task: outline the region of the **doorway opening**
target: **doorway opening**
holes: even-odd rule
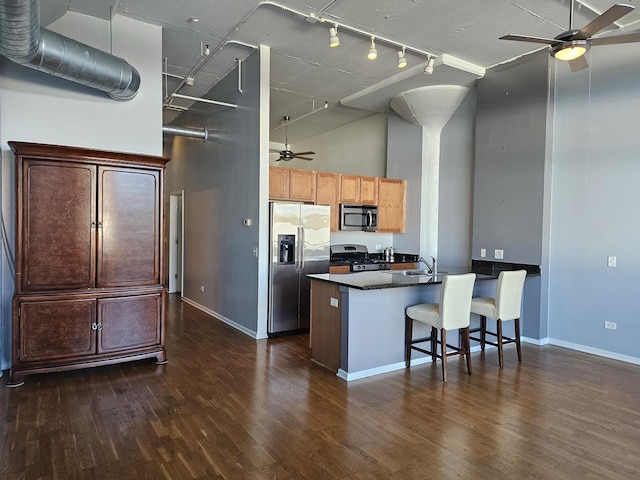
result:
[[[183,234],[184,230],[184,211],[183,207],[184,191],[170,193],[169,224],[169,257],[168,261],[169,265],[168,278],[168,293],[182,293],[183,289],[183,268],[184,252],[183,248],[184,242]]]

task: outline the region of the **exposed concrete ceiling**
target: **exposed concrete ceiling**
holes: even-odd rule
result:
[[[163,27],[163,52],[169,74],[184,78],[203,59],[202,46],[207,44],[213,53],[196,76],[193,86],[184,85],[178,93],[196,97],[203,95],[253,50],[249,46],[262,44],[271,47],[271,128],[277,139],[285,114],[295,120],[303,115],[307,116],[289,127],[289,142],[294,143],[388,109],[390,98],[406,90],[429,85],[472,85],[484,70],[545,47],[536,44],[498,40],[499,36],[513,33],[551,38],[568,29],[570,0],[282,0],[277,2],[250,0],[42,0],[41,18],[44,25],[63,15],[68,10],[105,19],[118,14]],[[613,4],[612,0],[577,1],[573,27],[581,28]],[[639,30],[640,13],[634,11],[602,34],[611,35]],[[173,108],[164,108],[164,123],[179,123],[180,107],[189,108],[192,102],[174,97]],[[340,47],[328,47],[330,22],[337,22]],[[397,69],[398,44],[406,45],[407,69]],[[369,35],[377,37],[378,58],[373,61],[366,58],[370,40]],[[432,76],[423,73],[428,58],[424,53],[438,56]],[[170,93],[182,82],[179,78],[168,77]],[[328,107],[308,116],[327,101]],[[639,0],[628,0],[628,4],[637,4]],[[593,48],[616,48],[611,45]]]

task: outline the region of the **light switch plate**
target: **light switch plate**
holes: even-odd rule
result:
[[[495,249],[494,254],[494,258],[497,259],[503,259],[504,251],[501,249]]]
[[[480,251],[480,256],[481,258],[485,258],[486,256],[486,250],[485,248],[481,248]]]
[[[338,299],[333,297],[331,297],[330,301],[330,305],[337,308],[338,306]]]
[[[608,256],[607,259],[607,266],[610,267],[616,267],[616,260],[617,262],[616,256]]]

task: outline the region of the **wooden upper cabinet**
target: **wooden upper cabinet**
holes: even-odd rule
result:
[[[307,202],[315,202],[316,198],[316,172],[312,170],[306,170],[290,169],[289,188],[289,199]]]
[[[331,216],[330,225],[332,233],[339,230],[339,214],[340,192],[341,178],[340,174],[325,172],[316,172],[316,204],[327,205],[331,206]]]
[[[269,198],[272,199],[288,200],[289,194],[289,169],[274,167],[269,167]]]
[[[340,203],[345,203],[358,204],[360,201],[360,177],[353,175],[344,175],[344,173],[341,177]]]
[[[385,178],[378,178],[378,232],[401,233],[405,232],[406,224],[406,180],[402,180]]]
[[[360,203],[363,204],[374,205],[378,204],[378,177],[360,177]]]
[[[378,185],[377,178],[373,177],[350,175],[342,175],[341,188],[340,203],[351,204],[363,204],[376,205],[378,200]]]
[[[269,198],[276,200],[293,200],[307,202],[315,202],[316,198],[316,178],[315,171],[311,170],[304,170],[275,167],[269,167]]]

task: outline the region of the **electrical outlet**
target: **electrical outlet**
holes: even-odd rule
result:
[[[481,258],[485,258],[486,256],[486,250],[485,248],[481,248],[480,251],[480,256]]]
[[[333,297],[331,297],[330,300],[330,305],[337,308],[338,306],[338,299]]]
[[[616,267],[616,256],[608,256],[607,259],[607,266],[610,267]]]
[[[254,257],[258,257],[258,247],[253,247],[253,255]]]
[[[617,328],[617,324],[614,322],[605,321],[604,324],[605,329],[609,329],[616,330]]]
[[[200,287],[200,291],[203,292],[205,292],[205,288],[204,285],[201,285]]]
[[[503,259],[504,251],[501,249],[495,249],[494,252],[494,258],[497,259]]]

